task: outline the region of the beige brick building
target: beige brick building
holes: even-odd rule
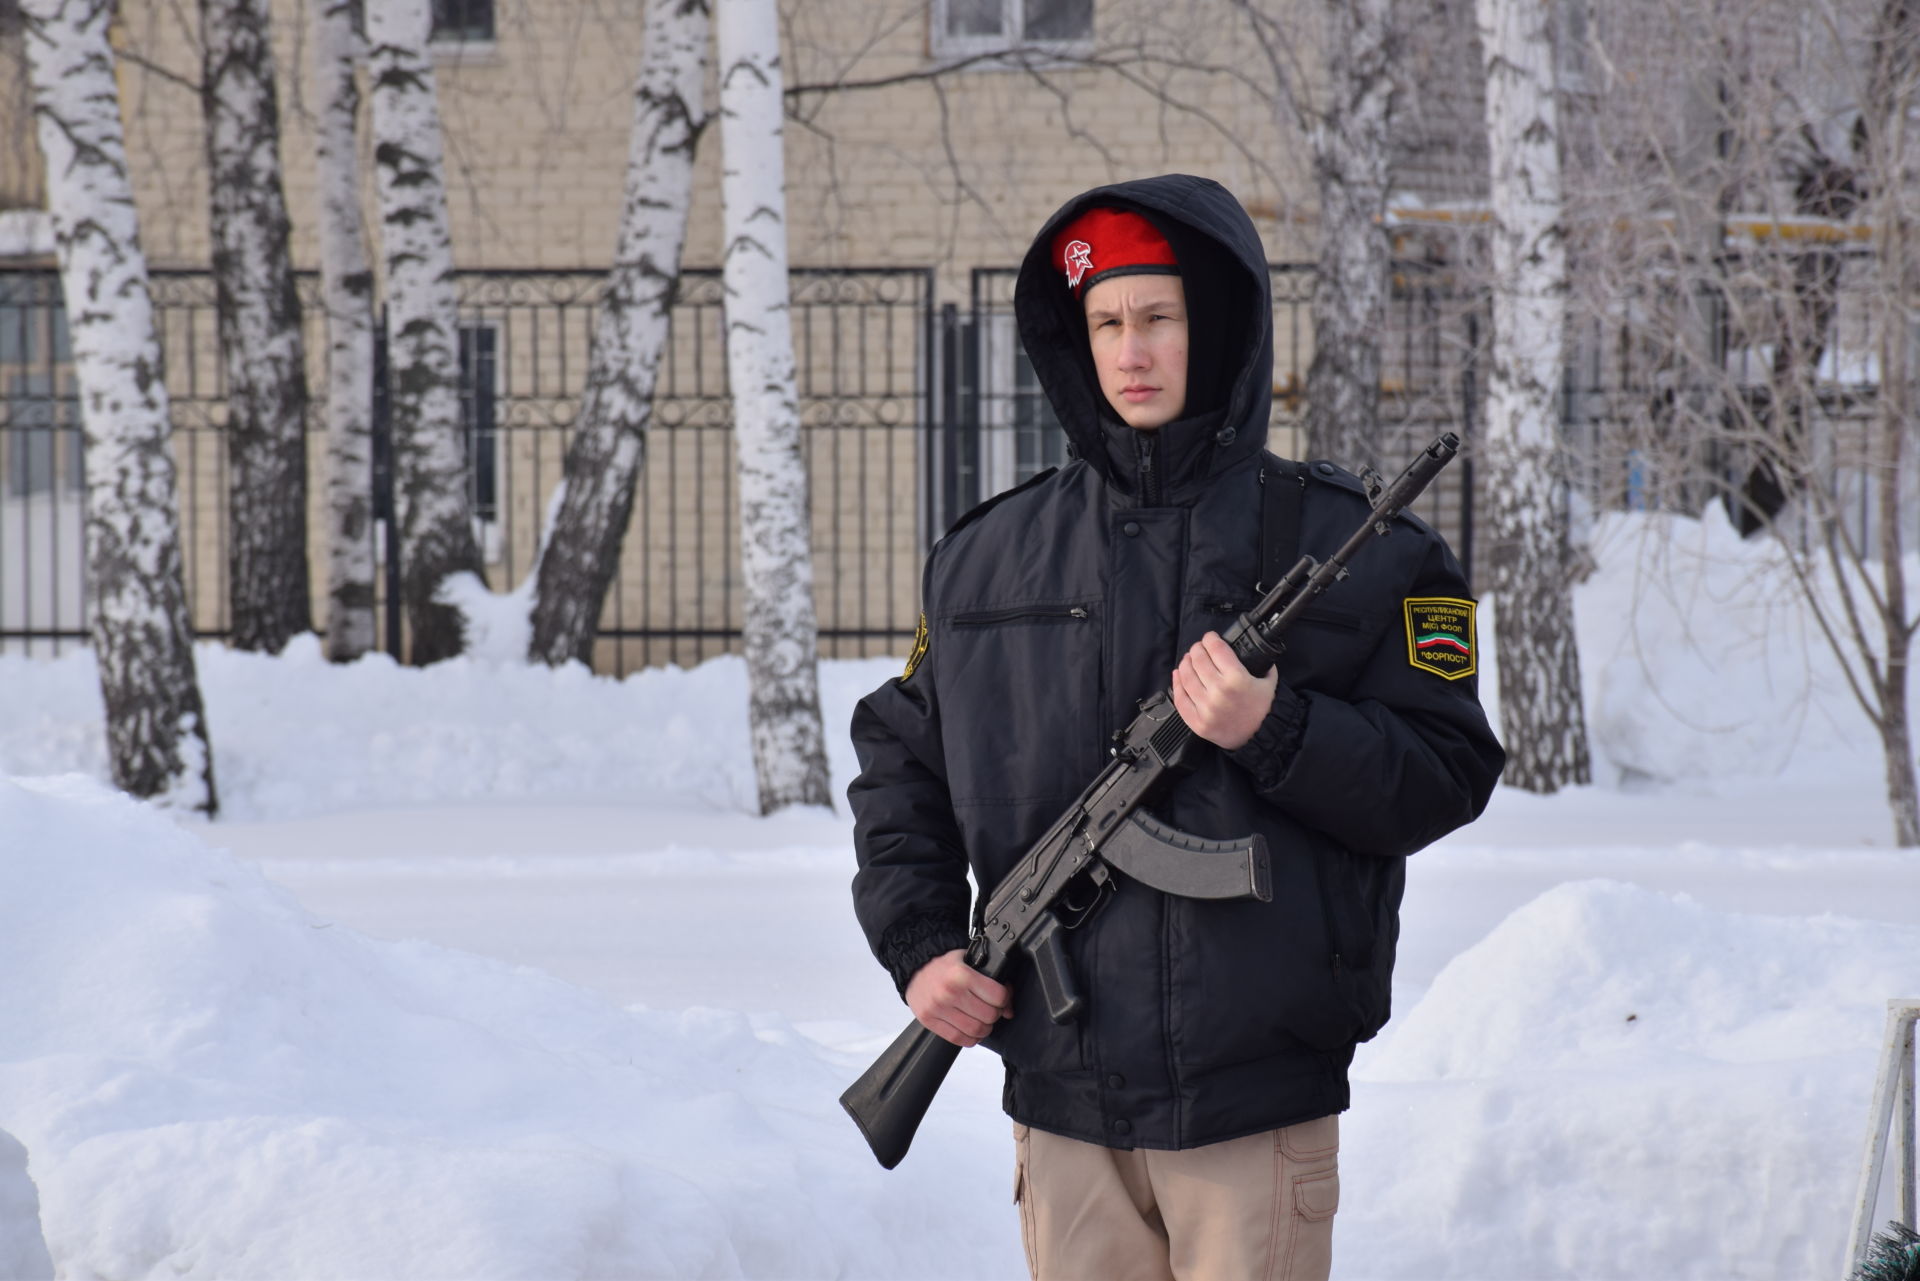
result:
[[[915,616],[920,555],[958,509],[1059,458],[1010,328],[1008,276],[1036,227],[1063,199],[1101,182],[1175,169],[1212,176],[1243,198],[1278,264],[1313,258],[1312,182],[1302,138],[1276,103],[1271,73],[1224,0],[789,0],[784,6],[790,259],[802,273],[793,312],[811,457],[821,616],[828,654],[895,651]],[[463,274],[463,354],[482,539],[496,591],[517,585],[530,567],[585,373],[595,291],[613,249],[626,157],[643,0],[438,0],[435,50],[456,261]],[[609,671],[717,653],[739,625],[717,267],[721,256],[717,127],[701,140],[682,295],[639,502],[596,663]],[[116,34],[123,105],[144,242],[162,305],[196,626],[218,633],[225,615],[222,415],[208,244],[194,5],[124,0]],[[0,296],[0,388],[15,441],[0,482],[0,634],[78,630],[78,516],[66,438],[72,420],[52,321],[19,293]],[[286,181],[297,269],[317,269],[306,0],[273,0]],[[30,208],[42,200],[14,29],[0,67],[0,204]],[[1481,159],[1458,129],[1428,110],[1408,136],[1408,174],[1437,198],[1462,198]],[[1285,427],[1311,354],[1304,276],[1280,274],[1277,381]],[[1425,48],[1433,85],[1474,64],[1458,0],[1437,11],[1453,35]],[[319,438],[312,449],[316,622],[323,625]],[[323,388],[318,316],[309,326],[310,388]],[[1025,44],[1016,66],[995,53]]]

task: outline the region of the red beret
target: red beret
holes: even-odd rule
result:
[[[1070,291],[1077,297],[1099,280],[1122,274],[1179,274],[1178,261],[1169,243],[1145,217],[1130,211],[1094,207],[1068,223],[1055,237],[1052,254],[1055,267],[1062,272]]]

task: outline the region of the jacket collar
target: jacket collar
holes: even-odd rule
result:
[[[1181,506],[1191,502],[1209,479],[1223,452],[1221,439],[1227,411],[1223,409],[1175,421],[1152,431],[1141,431],[1104,415],[1101,420],[1102,475],[1128,506]]]

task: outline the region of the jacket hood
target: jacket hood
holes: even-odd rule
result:
[[[1266,444],[1271,400],[1272,310],[1265,249],[1247,213],[1223,186],[1207,178],[1175,174],[1099,187],[1069,200],[1042,227],[1023,261],[1015,287],[1015,313],[1021,341],[1075,453],[1113,485],[1131,494],[1139,492],[1139,432],[1120,421],[1107,405],[1092,364],[1082,306],[1052,264],[1052,244],[1060,228],[1092,207],[1127,208],[1147,218],[1172,244],[1180,260],[1189,300],[1190,334],[1189,378],[1199,375],[1214,385],[1189,387],[1189,406],[1200,400],[1198,411],[1154,431],[1165,504],[1188,502],[1207,479],[1260,452]]]

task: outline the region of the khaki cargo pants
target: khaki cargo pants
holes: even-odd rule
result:
[[[1185,1151],[1114,1150],[1015,1124],[1017,1199],[1028,1266],[1036,1281],[1325,1281],[1330,1271],[1333,1218],[1338,1204],[1338,1117],[1330,1116],[1276,1130]]]

